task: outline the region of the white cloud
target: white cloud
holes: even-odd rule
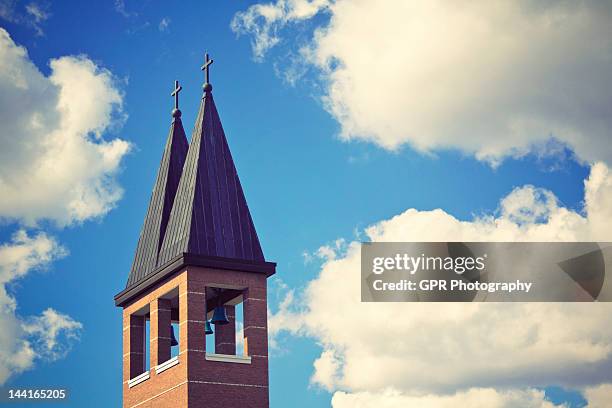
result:
[[[42,25],[51,15],[48,10],[50,4],[46,3],[29,2],[22,9],[19,7],[19,2],[14,0],[4,0],[0,2],[0,18],[16,24],[22,24],[30,27],[35,31],[38,36],[44,35]]]
[[[0,27],[0,170],[0,218],[29,226],[38,226],[42,220],[50,220],[62,227],[104,215],[115,206],[123,192],[115,180],[123,158],[130,148],[128,143],[119,139],[105,140],[104,133],[120,126],[125,119],[122,109],[123,97],[112,74],[84,56],[64,56],[50,61],[50,74],[45,77],[30,60],[25,49],[15,44],[6,31]],[[14,283],[32,270],[44,269],[55,260],[67,255],[67,251],[53,238],[43,232],[33,235],[20,228],[13,236],[11,241],[0,245],[0,385],[12,375],[31,368],[37,360],[54,360],[64,357],[78,337],[83,326],[69,316],[48,307],[38,316],[20,316],[17,312],[17,300],[11,292]],[[33,2],[25,10],[39,23],[49,16]]]
[[[56,360],[65,356],[75,340],[78,340],[82,324],[69,317],[50,308],[46,308],[40,316],[30,317],[22,326],[24,331],[27,335],[36,339],[36,349],[41,357],[51,360]]]
[[[331,392],[337,386],[335,381],[339,374],[341,367],[341,361],[336,356],[333,350],[327,350],[323,351],[319,357],[313,362],[314,372],[310,382],[321,386]]]
[[[164,32],[169,30],[170,22],[171,24],[171,19],[167,17],[163,17],[158,26],[159,31]]]
[[[585,398],[588,402],[588,408],[608,408],[612,399],[612,384],[604,384],[594,387],[590,387],[584,390],[584,394]]]
[[[46,21],[50,16],[49,12],[45,8],[39,4],[33,2],[26,5],[26,12],[33,18],[36,23],[40,23]]]
[[[612,239],[612,175],[608,167],[602,163],[597,163],[592,166],[590,176],[585,182],[584,213],[576,212],[561,206],[552,192],[530,186],[517,188],[501,200],[499,217],[485,216],[472,221],[460,221],[442,210],[422,211],[411,209],[389,220],[383,221],[367,229],[367,234],[373,241],[450,241],[454,240],[463,241],[588,241],[598,240],[603,241]]]
[[[244,328],[243,323],[238,321],[237,323],[236,321],[235,341],[236,349],[237,354],[242,355],[244,354],[243,349],[244,351]]]
[[[24,222],[31,225],[42,219],[50,219],[62,226],[103,215],[113,208],[123,193],[115,178],[123,158],[131,146],[126,141],[119,139],[105,140],[103,133],[120,125],[125,118],[122,112],[122,96],[111,73],[97,66],[85,56],[66,56],[50,61],[51,74],[46,78],[29,59],[25,49],[15,44],[6,31],[0,28],[0,145],[0,189],[4,193],[0,204],[0,217]]]
[[[0,384],[2,384],[12,375],[31,368],[37,359],[54,360],[63,356],[69,349],[73,341],[77,339],[82,325],[71,318],[48,307],[40,316],[33,316],[22,318],[16,314],[17,302],[6,288],[30,271],[44,269],[52,262],[67,255],[67,251],[52,238],[41,232],[34,236],[30,236],[24,230],[20,230],[13,235],[11,242],[0,246]]]
[[[270,333],[275,336],[284,331],[313,338],[322,348],[321,356],[314,362],[313,383],[335,392],[333,406],[385,406],[367,402],[390,387],[400,393],[390,397],[390,406],[411,406],[400,401],[410,401],[416,395],[428,395],[443,406],[444,395],[458,393],[448,401],[460,401],[475,393],[489,393],[503,406],[546,406],[538,396],[531,405],[515,404],[513,395],[529,395],[531,387],[558,385],[573,387],[590,387],[612,381],[612,327],[608,323],[611,310],[608,303],[573,304],[569,303],[391,303],[360,303],[360,244],[355,241],[344,245],[333,245],[320,252],[324,260],[319,275],[309,283],[304,291],[296,295],[291,291],[279,310],[270,317]],[[562,207],[551,192],[530,186],[517,189],[501,200],[497,215],[485,216],[469,221],[462,221],[441,210],[423,211],[412,209],[366,228],[365,239],[377,242],[448,241],[573,241],[610,240],[612,234],[612,173],[603,163],[596,163],[585,183],[584,208],[579,212]],[[520,389],[517,394],[501,392],[501,389]],[[474,387],[494,389],[470,391]]]
[[[476,408],[545,408],[562,407],[562,405],[556,405],[546,400],[543,391],[533,389],[521,390],[500,391],[489,388],[475,388],[467,391],[444,396],[429,394],[416,396],[403,394],[396,391],[388,390],[378,393],[363,392],[355,393],[336,392],[332,399],[332,408],[366,408],[370,407],[385,408],[401,408],[408,407],[431,408],[453,408],[457,407]]]
[[[612,117],[609,113],[612,95],[612,6],[599,2],[539,2],[528,0],[509,2],[475,1],[471,2],[338,0],[334,1],[280,0],[274,3],[256,4],[237,14],[231,24],[235,32],[252,34],[254,55],[259,58],[280,42],[282,28],[325,12],[328,17],[306,44],[289,43],[292,49],[302,47],[303,60],[321,70],[326,88],[324,100],[327,109],[342,126],[341,138],[367,140],[388,149],[395,149],[406,143],[421,151],[455,148],[494,163],[509,155],[520,155],[537,145],[544,145],[551,135],[570,146],[581,159],[591,162],[602,160],[612,164]],[[296,38],[303,39],[302,29]]]
[[[236,14],[231,23],[232,30],[241,34],[253,34],[252,46],[255,58],[260,60],[268,50],[277,44],[280,40],[278,29],[292,21],[301,21],[311,18],[317,14],[320,10],[329,6],[330,0],[279,0],[275,3],[257,4],[251,6],[245,11]]]
[[[54,240],[43,233],[39,233],[35,238],[30,237],[25,230],[19,230],[13,235],[11,244],[5,244],[0,247],[0,284],[5,284],[15,279],[22,277],[30,270],[40,268],[50,263],[55,259],[61,258],[67,255],[67,251]]]
[[[126,8],[125,0],[115,0],[114,7],[115,11],[124,17],[128,18],[137,16],[138,14],[135,12],[128,12]]]

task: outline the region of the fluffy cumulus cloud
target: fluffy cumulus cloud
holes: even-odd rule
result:
[[[41,357],[54,360],[64,357],[69,350],[74,340],[78,339],[82,324],[74,320],[68,316],[60,313],[51,308],[47,308],[39,316],[29,317],[22,326],[26,334],[30,337],[36,339],[35,348]]]
[[[260,59],[269,49],[285,40],[292,49],[301,47],[301,61],[320,69],[325,83],[325,106],[341,125],[343,139],[364,139],[391,150],[406,144],[423,151],[453,148],[494,163],[508,156],[516,156],[543,145],[552,136],[573,149],[579,158],[589,162],[601,160],[612,164],[612,116],[609,111],[612,101],[612,6],[605,2],[546,2],[527,0],[509,2],[473,1],[450,2],[446,1],[292,0],[279,0],[272,3],[256,4],[235,16],[232,26],[235,32],[252,34],[254,55]],[[285,28],[310,19],[324,13],[315,23],[323,21],[308,41],[296,45]],[[289,72],[301,72],[290,66]]]
[[[240,34],[253,34],[252,46],[255,58],[261,60],[267,51],[274,46],[279,43],[280,39],[278,30],[290,22],[307,20],[317,15],[320,11],[328,8],[330,4],[330,0],[277,0],[277,3],[260,3],[250,6],[246,11],[238,12],[231,23],[232,30]]]
[[[598,386],[585,389],[584,393],[586,398],[589,403],[588,407],[593,408],[604,408],[608,406],[612,400],[612,384],[603,384]]]
[[[356,406],[444,406],[543,407],[550,406],[533,387],[559,385],[583,389],[594,407],[604,407],[596,402],[610,396],[610,385],[598,386],[612,383],[612,327],[608,324],[611,308],[607,303],[572,304],[564,303],[434,303],[360,303],[360,243],[339,241],[318,251],[323,260],[320,272],[300,294],[291,291],[276,313],[270,317],[271,332],[277,336],[281,331],[313,338],[322,346],[322,352],[315,362],[312,383],[334,392],[333,407]],[[596,163],[585,183],[584,208],[577,212],[561,206],[553,193],[531,186],[519,187],[502,199],[496,214],[467,221],[459,220],[442,210],[424,211],[409,209],[394,217],[365,228],[365,239],[376,242],[449,241],[572,241],[611,240],[612,234],[612,173],[604,163]],[[491,401],[482,405],[465,401]]]
[[[6,31],[0,28],[0,145],[0,190],[4,193],[0,204],[0,217],[21,221],[31,225],[42,219],[52,220],[63,226],[106,214],[122,196],[122,191],[115,178],[123,158],[131,146],[126,141],[119,139],[105,140],[103,133],[122,122],[122,96],[111,73],[99,67],[84,56],[68,56],[50,60],[51,74],[46,76],[30,61],[26,49],[15,44]]]
[[[43,269],[55,260],[65,256],[67,252],[57,241],[42,232],[31,236],[25,230],[20,230],[13,235],[11,242],[0,245],[0,384],[4,383],[12,374],[18,373],[32,367],[37,360],[54,360],[63,356],[69,349],[73,340],[77,339],[82,325],[69,317],[50,308],[43,311],[40,315],[23,318],[16,314],[17,303],[7,287],[31,271]]]
[[[367,408],[371,407],[384,408],[401,408],[408,407],[431,408],[452,408],[459,407],[482,408],[546,408],[563,407],[547,401],[543,391],[530,389],[526,390],[499,391],[490,389],[472,389],[468,391],[445,396],[435,395],[410,396],[389,390],[378,393],[363,392],[351,394],[343,392],[339,392],[334,395],[332,401],[333,408]]]
[[[115,206],[123,192],[115,179],[123,159],[131,145],[120,139],[107,139],[104,135],[122,124],[125,118],[122,109],[123,97],[112,74],[84,56],[65,56],[49,61],[50,75],[45,75],[30,61],[26,49],[16,44],[5,30],[0,28],[0,151],[0,219],[36,229],[50,221],[60,227],[77,224],[89,219],[102,216]],[[36,316],[19,316],[13,284],[32,271],[46,268],[55,260],[65,256],[67,252],[55,239],[45,232],[32,233],[20,228],[8,242],[0,244],[0,385],[11,376],[30,368],[39,360],[54,360],[64,357],[78,337],[83,326],[71,317],[48,307]],[[29,3],[25,9],[39,23],[49,16],[34,3]],[[12,11],[0,7],[0,15]]]

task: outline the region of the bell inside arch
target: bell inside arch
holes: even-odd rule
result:
[[[178,342],[175,336],[174,329],[175,328],[171,327],[171,346],[177,346],[178,344]]]
[[[211,322],[207,320],[205,323],[205,335],[209,335],[213,334],[213,330],[211,324]]]
[[[211,320],[211,323],[217,325],[224,325],[229,323],[229,321],[227,315],[226,308],[223,306],[217,306],[214,310],[213,316]]]

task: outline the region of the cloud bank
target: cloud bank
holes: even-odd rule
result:
[[[123,97],[112,74],[84,56],[64,56],[50,61],[50,75],[43,74],[29,58],[26,49],[16,44],[5,30],[0,28],[0,161],[0,218],[6,223],[12,222],[30,228],[48,224],[40,221],[49,221],[60,227],[79,224],[88,219],[101,217],[114,207],[123,193],[116,179],[123,158],[131,147],[126,141],[117,138],[108,140],[103,134],[122,124],[125,118],[122,108]],[[33,271],[46,269],[56,260],[67,255],[67,251],[51,236],[44,232],[30,233],[21,226],[8,242],[0,243],[0,385],[11,376],[33,367],[37,361],[51,361],[64,357],[79,337],[83,325],[69,316],[48,307],[36,316],[20,316],[17,312],[17,301],[11,290],[19,279]],[[40,22],[49,17],[32,3],[26,9]]]
[[[99,67],[84,56],[66,56],[50,61],[51,74],[47,77],[29,60],[26,49],[14,43],[6,31],[0,28],[0,145],[0,190],[4,193],[0,204],[0,217],[32,225],[43,219],[51,220],[60,225],[68,225],[103,215],[113,208],[121,197],[122,190],[115,179],[122,160],[131,146],[122,139],[105,140],[101,135],[122,120],[122,97],[110,72]]]
[[[563,407],[546,400],[543,391],[533,389],[523,390],[499,391],[492,389],[475,388],[464,392],[444,396],[436,395],[409,396],[390,390],[379,393],[362,392],[353,394],[342,392],[335,393],[332,400],[332,408],[367,408],[371,407],[384,408],[403,408],[408,407],[431,408],[454,408],[458,407],[481,408],[544,408]]]
[[[322,352],[313,365],[312,383],[334,393],[333,407],[380,405],[384,407],[419,406],[522,406],[551,407],[533,387],[558,385],[588,390],[585,395],[595,401],[611,395],[609,385],[597,388],[601,384],[612,383],[612,328],[608,323],[611,310],[609,304],[513,303],[462,304],[444,303],[360,303],[360,253],[359,242],[338,242],[317,251],[323,260],[319,275],[300,293],[290,292],[277,313],[270,317],[271,334],[278,336],[281,332],[310,337],[322,346]],[[531,186],[516,189],[501,200],[497,214],[466,221],[459,220],[442,210],[422,211],[411,209],[366,228],[364,239],[376,242],[447,241],[573,241],[610,240],[612,233],[612,174],[606,164],[596,163],[585,183],[584,209],[577,212],[561,206],[552,192]],[[482,400],[489,404],[463,403]]]
[[[441,1],[298,0],[279,0],[273,3],[260,3],[236,14],[232,23],[234,32],[251,35],[254,55],[260,59],[273,47],[285,44],[290,49],[301,48],[299,62],[318,69],[323,77],[325,107],[340,124],[342,138],[366,140],[392,151],[405,144],[426,152],[442,149],[458,149],[494,164],[509,156],[519,156],[535,148],[540,150],[552,136],[570,147],[580,159],[588,162],[603,161],[612,165],[612,114],[612,5],[600,2],[542,2],[527,0],[510,2],[470,1],[451,2]],[[306,43],[297,43],[287,26],[303,27],[303,23],[322,13],[326,16]],[[290,66],[289,72],[303,72]]]
[[[21,318],[16,315],[17,301],[6,288],[33,270],[43,270],[54,261],[67,255],[67,251],[54,239],[42,232],[32,237],[25,230],[20,230],[13,235],[11,242],[0,245],[0,384],[4,383],[10,375],[21,372],[32,367],[37,360],[53,360],[63,357],[69,350],[73,341],[78,338],[82,325],[70,317],[48,307],[41,315]]]

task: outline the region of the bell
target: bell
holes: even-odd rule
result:
[[[211,320],[211,323],[217,325],[224,325],[229,323],[229,321],[227,317],[226,310],[224,306],[217,306],[214,310],[213,316]]]
[[[178,344],[178,342],[175,336],[174,332],[174,328],[172,326],[171,331],[171,347],[173,346],[177,346]]]
[[[205,335],[209,335],[214,333],[213,332],[212,327],[210,321],[207,320],[205,323]]]

